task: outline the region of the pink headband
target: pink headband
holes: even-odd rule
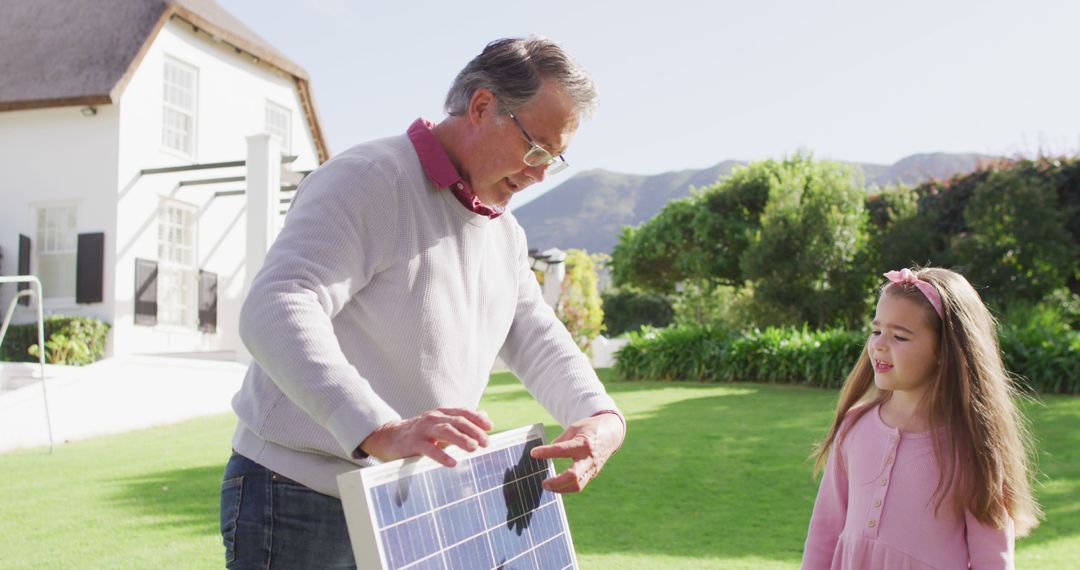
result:
[[[905,268],[899,271],[890,271],[883,274],[891,283],[905,283],[913,285],[920,290],[930,303],[940,318],[944,321],[943,309],[940,296],[934,286],[927,282],[919,279],[910,269]]]

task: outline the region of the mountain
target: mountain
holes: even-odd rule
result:
[[[962,174],[972,172],[982,163],[994,160],[998,157],[969,153],[927,153],[908,156],[889,166],[887,172],[874,181],[880,186],[897,182],[910,185],[915,185],[932,178],[937,179],[946,179],[956,174]],[[868,182],[871,177],[867,174]]]
[[[691,187],[705,187],[713,184],[743,162],[729,160],[704,169],[675,171],[650,176],[621,174],[598,169],[581,173],[512,212],[527,233],[529,247],[543,250],[552,247],[563,249],[580,248],[592,252],[610,252],[618,240],[622,226],[639,224],[657,214],[668,201],[689,196]],[[909,156],[891,165],[863,163],[849,163],[862,169],[868,186],[882,186],[895,183],[916,184],[930,178],[948,178],[954,174],[970,172],[980,163],[994,157],[975,154],[928,153]]]

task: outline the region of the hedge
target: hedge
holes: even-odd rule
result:
[[[1000,338],[1001,346],[1007,369],[1015,376],[1018,381],[1037,392],[1055,394],[1080,394],[1080,331],[1063,328],[1056,330],[1049,329],[1005,327]]]
[[[71,341],[83,343],[88,350],[84,354],[69,358],[67,364],[83,365],[92,363],[104,357],[106,338],[110,326],[102,320],[86,317],[52,316],[44,319],[44,333],[47,346],[53,335],[62,335]],[[36,323],[10,326],[0,347],[0,361],[15,362],[37,362],[37,357],[29,354],[29,347],[38,343],[38,331]]]
[[[839,388],[864,348],[867,333],[840,329],[815,330],[783,328],[756,329],[739,334],[712,326],[683,325],[660,329],[646,329],[629,335],[630,342],[617,353],[615,371],[618,378],[624,380],[678,380],[738,382],[793,383],[829,388]],[[1038,392],[1080,394],[1080,332],[1067,329],[1024,329],[1005,327],[1000,335],[1006,368],[1018,381]]]
[[[674,320],[674,312],[671,304],[663,295],[626,290],[616,290],[601,293],[603,308],[605,330],[608,337],[615,337],[627,332],[639,330],[643,325],[658,327],[666,327]]]

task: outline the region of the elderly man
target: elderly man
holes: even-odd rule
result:
[[[356,146],[327,162],[304,180],[281,234],[271,248],[242,309],[240,333],[254,360],[233,405],[239,420],[222,486],[221,523],[229,568],[337,568],[354,564],[336,484],[336,475],[376,462],[423,454],[448,467],[456,462],[443,448],[450,444],[469,451],[485,446],[492,423],[477,407],[496,356],[500,354],[532,394],[566,429],[552,444],[532,450],[537,458],[571,457],[572,466],[543,484],[556,493],[581,491],[623,441],[626,423],[580,350],[545,301],[528,263],[525,234],[505,208],[514,194],[566,167],[563,155],[583,115],[593,107],[597,91],[591,79],[559,46],[543,38],[493,41],[459,73],[446,98],[447,117],[436,126],[420,118],[404,134]]]

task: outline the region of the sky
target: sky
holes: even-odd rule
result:
[[[1080,3],[1073,0],[911,0],[896,3],[876,0],[730,1],[550,0],[539,3],[502,1],[217,0],[225,8],[308,72],[319,115],[332,154],[367,140],[403,133],[415,117],[442,120],[444,95],[456,73],[492,39],[542,34],[558,42],[591,74],[601,90],[596,114],[583,122],[565,156],[573,167],[514,197],[510,208],[518,208],[578,172],[600,169],[635,175],[708,167],[724,160],[759,160],[809,151],[819,158],[885,164],[922,152],[973,152],[999,155],[1080,154],[1080,74],[1075,71],[1080,50]]]

